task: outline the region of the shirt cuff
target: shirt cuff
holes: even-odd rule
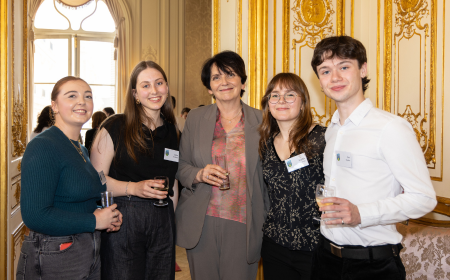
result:
[[[357,205],[359,212],[361,220],[360,228],[363,228],[376,225],[380,224],[379,223],[379,218],[380,216],[378,212],[378,208],[376,204],[377,203],[372,203],[368,204],[365,204]]]

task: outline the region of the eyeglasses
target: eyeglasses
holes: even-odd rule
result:
[[[296,99],[297,95],[296,93],[286,93],[285,95],[281,95],[277,93],[272,93],[268,96],[269,102],[269,103],[273,104],[277,104],[280,101],[281,97],[284,97],[285,102],[288,103],[294,103]]]

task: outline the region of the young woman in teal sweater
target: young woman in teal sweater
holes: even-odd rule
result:
[[[28,145],[23,158],[22,168],[21,210],[24,223],[31,231],[25,236],[17,269],[16,279],[100,279],[100,260],[99,256],[100,234],[99,230],[119,231],[122,221],[122,214],[117,210],[115,205],[98,210],[96,201],[100,199],[100,193],[106,190],[106,185],[102,184],[98,174],[91,164],[87,150],[77,140],[83,125],[90,119],[93,109],[93,104],[91,88],[83,79],[69,76],[60,80],[55,84],[51,96],[51,101],[55,122],[54,126],[34,138]]]

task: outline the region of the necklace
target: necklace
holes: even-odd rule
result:
[[[86,161],[83,155],[83,152],[82,152],[80,143],[77,140],[77,142],[79,146],[77,147],[67,135],[65,135],[65,134],[63,131],[63,133],[67,138],[69,141],[77,151],[83,159],[86,164]]]
[[[230,119],[226,118],[223,116],[220,117],[224,119],[227,120],[228,120],[229,123],[231,123],[231,121],[240,115],[242,111],[242,109],[240,109],[238,113],[234,117]]]

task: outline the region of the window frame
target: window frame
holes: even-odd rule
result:
[[[64,18],[69,21],[69,28],[65,30],[37,28],[33,25],[34,37],[35,40],[40,39],[68,39],[68,74],[76,77],[80,77],[80,43],[82,40],[86,41],[109,42],[114,44],[114,38],[115,40],[117,30],[110,32],[86,31],[82,29],[82,22],[87,18],[94,14],[88,16],[81,22],[79,30],[73,30],[70,23],[69,19],[63,15]],[[115,63],[115,84],[90,84],[93,86],[114,86],[115,95],[114,102],[114,107],[117,112],[118,96],[117,82],[118,80],[118,61],[116,58]],[[33,88],[35,84],[53,84],[57,81],[49,82],[51,81],[39,82],[33,81]],[[32,120],[38,112],[33,111],[33,104],[30,109]],[[82,127],[82,133],[84,136],[86,130],[91,129]],[[34,90],[30,101],[34,104]],[[55,7],[55,8],[59,14],[60,12]]]

